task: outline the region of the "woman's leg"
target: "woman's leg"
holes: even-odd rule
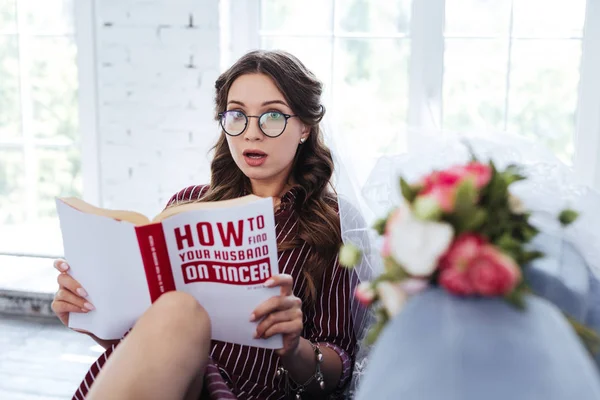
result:
[[[146,400],[183,399],[198,399],[202,389],[202,379],[209,355],[211,336],[210,320],[206,312],[192,296],[180,292],[170,292],[161,296],[143,315],[110,357],[92,387],[87,397],[88,400],[104,399],[127,400],[142,399]]]

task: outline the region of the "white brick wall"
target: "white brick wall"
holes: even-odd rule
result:
[[[101,204],[105,207],[132,209],[151,216],[158,213],[172,194],[184,186],[208,181],[209,158],[208,151],[218,135],[218,126],[213,120],[213,87],[220,68],[219,37],[219,0],[96,0],[96,35],[99,155]]]

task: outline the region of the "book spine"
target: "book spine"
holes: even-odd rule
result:
[[[164,293],[175,290],[175,284],[163,229],[161,224],[158,223],[135,228],[148,284],[151,300],[153,303]]]

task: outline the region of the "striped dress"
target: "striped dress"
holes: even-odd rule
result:
[[[307,302],[304,294],[307,282],[301,272],[304,264],[313,249],[305,244],[294,249],[279,252],[278,256],[280,272],[290,274],[294,279],[293,293],[303,300],[304,328],[301,336],[321,346],[333,349],[342,359],[343,371],[337,390],[331,398],[339,397],[351,377],[356,342],[350,308],[350,299],[353,293],[353,286],[348,270],[340,266],[336,259],[325,272],[315,302]],[[204,387],[211,399],[247,399],[267,400],[285,399],[284,382],[275,374],[281,362],[273,350],[245,346],[217,341],[213,341],[210,356],[210,361],[205,374]],[[282,197],[280,207],[275,216],[277,239],[280,242],[297,233],[298,217],[296,209],[304,199],[302,188],[294,187]],[[101,369],[117,345],[107,349],[90,368],[73,397],[76,400],[83,400]],[[173,205],[181,202],[200,199],[207,190],[207,186],[197,185],[183,190],[172,197],[168,204]]]

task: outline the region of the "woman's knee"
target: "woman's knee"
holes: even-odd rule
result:
[[[211,335],[211,328],[209,315],[203,307],[199,304],[195,298],[188,294],[182,292],[174,291],[163,294],[159,299],[158,298],[144,315],[152,319],[152,323],[159,329],[164,330],[190,338],[210,339]]]

